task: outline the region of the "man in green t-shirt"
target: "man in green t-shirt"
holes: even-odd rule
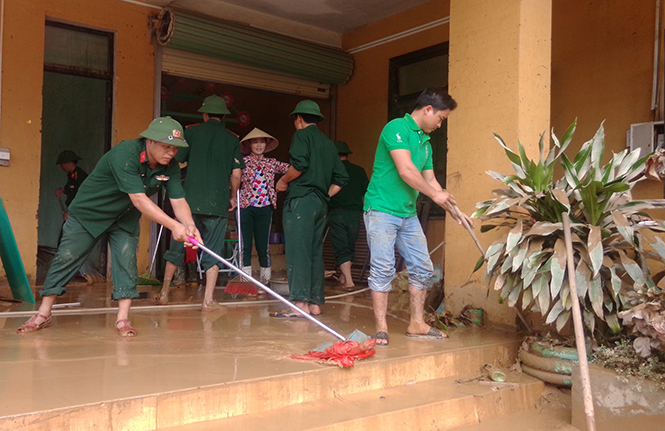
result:
[[[364,201],[364,218],[371,257],[369,284],[371,290],[375,317],[377,345],[389,345],[387,319],[388,296],[395,273],[395,245],[405,261],[409,275],[410,319],[406,335],[410,337],[444,339],[447,335],[427,325],[423,318],[425,298],[434,269],[427,248],[427,241],[416,214],[416,201],[419,193],[423,193],[444,209],[461,225],[461,220],[455,210],[456,203],[452,195],[445,191],[437,181],[433,171],[431,146],[429,142],[429,134],[440,127],[443,122],[458,105],[442,88],[427,88],[419,95],[412,113],[391,121],[385,126],[379,138],[372,175]],[[463,215],[472,227],[471,219]]]
[[[184,187],[195,223],[201,233],[207,247],[216,253],[222,255],[228,220],[228,212],[236,207],[236,193],[240,184],[242,169],[245,165],[241,154],[238,136],[228,131],[221,121],[225,114],[230,114],[224,99],[215,94],[206,98],[198,112],[202,113],[204,123],[185,128],[185,138],[190,146],[177,154],[176,159],[180,162],[187,162],[187,171]],[[201,266],[206,274],[205,290],[202,311],[220,311],[224,308],[213,299],[219,271],[218,261],[207,253],[202,253]],[[177,267],[182,264],[185,254],[182,242],[172,241],[170,250],[165,253],[166,264],[163,285],[157,303],[167,304],[170,285]]]
[[[173,159],[178,149],[187,147],[181,124],[169,117],[154,119],[146,130],[140,134],[141,138],[123,141],[116,145],[101,158],[92,172],[83,183],[69,208],[69,216],[63,227],[63,237],[48,272],[41,291],[42,302],[37,313],[16,331],[20,334],[34,332],[49,326],[52,320],[51,310],[56,298],[66,292],[65,286],[77,272],[103,233],[108,235],[112,266],[113,291],[112,298],[117,301],[119,309],[115,326],[120,336],[129,337],[137,335],[137,331],[129,324],[128,315],[132,300],[139,297],[136,285],[138,276],[136,254],[140,230],[139,220],[142,214],[171,230],[173,237],[185,241],[191,236],[201,241],[199,232],[196,228],[180,182],[180,169],[178,163]],[[173,220],[148,198],[162,188],[166,189],[178,221]]]
[[[348,181],[348,175],[338,155],[335,145],[318,129],[317,124],[324,119],[317,103],[308,99],[298,103],[291,115],[296,129],[290,148],[290,166],[288,172],[275,184],[278,192],[288,190],[283,212],[283,223],[285,238],[285,253],[290,294],[290,300],[307,313],[314,315],[322,314],[320,306],[324,304],[324,284],[323,235],[327,211],[327,204],[331,196],[335,195]],[[283,310],[270,315],[284,318],[301,317],[299,313],[293,310]]]
[[[344,290],[353,290],[355,286],[352,277],[351,270],[355,247],[362,217],[363,203],[363,198],[369,182],[366,172],[362,167],[352,163],[348,159],[348,155],[352,153],[347,143],[338,140],[335,144],[340,158],[349,176],[349,181],[337,194],[330,199],[328,216],[329,232],[336,262],[340,269],[341,273],[339,281]]]

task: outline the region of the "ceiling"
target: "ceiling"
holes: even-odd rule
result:
[[[413,8],[432,0],[141,0],[147,3],[161,7],[168,6],[178,7],[192,11],[200,12],[208,15],[252,24],[252,17],[261,16],[257,20],[260,24],[270,18],[299,24],[305,26],[340,34],[353,30]]]

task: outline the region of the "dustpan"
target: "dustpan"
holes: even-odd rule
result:
[[[317,325],[338,339],[338,341],[321,344],[320,346],[304,355],[292,355],[292,358],[303,360],[312,360],[332,365],[336,365],[342,367],[352,367],[355,360],[367,358],[375,354],[374,346],[376,340],[356,329],[346,338],[271,289],[249,275],[244,275],[245,279],[256,286],[261,288],[269,295],[297,311],[304,317]],[[194,238],[188,236],[188,241],[221,262],[228,267],[240,273],[240,269],[225,259],[203,245]]]

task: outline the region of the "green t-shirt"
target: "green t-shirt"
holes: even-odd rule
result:
[[[95,168],[82,184],[69,210],[94,237],[99,236],[115,222],[123,229],[129,232],[138,233],[141,213],[133,206],[128,194],[143,193],[150,197],[163,187],[167,190],[168,196],[172,199],[185,198],[185,193],[180,183],[180,169],[177,161],[173,160],[167,165],[158,165],[154,170],[150,168],[144,137],[133,140],[126,140],[119,143],[101,157]]]
[[[233,169],[241,169],[245,167],[240,149],[238,137],[226,129],[220,121],[211,119],[204,123],[192,126],[186,128],[184,136],[190,147],[180,149],[175,158],[181,162],[187,162],[187,171],[184,186],[187,201],[193,214],[220,216],[226,217],[228,213],[230,196],[230,180]]]
[[[343,187],[347,182],[349,177],[344,166],[339,158],[337,149],[331,140],[326,137],[314,124],[303,129],[297,130],[293,136],[290,151],[290,161],[293,168],[301,172],[300,176],[289,183],[286,200],[301,197],[313,192],[317,194],[323,201],[328,202],[330,198],[327,191],[332,183]]]
[[[430,137],[420,129],[408,112],[404,117],[392,120],[384,128],[380,136],[376,152],[372,175],[364,201],[364,210],[374,210],[400,217],[410,217],[416,215],[416,202],[419,192],[407,184],[400,176],[390,152],[391,150],[402,149],[410,150],[411,160],[420,172],[433,169],[432,158],[432,149],[429,141]]]
[[[361,167],[352,163],[347,160],[343,160],[342,162],[349,176],[349,180],[345,186],[336,194],[330,199],[329,208],[337,208],[362,211],[363,207],[363,197],[367,189],[369,181],[365,170]]]

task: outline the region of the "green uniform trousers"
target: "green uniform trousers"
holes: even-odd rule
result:
[[[327,204],[313,192],[304,196],[288,200],[284,206],[283,215],[283,224],[285,236],[285,250],[287,270],[291,301],[302,301],[320,305],[324,305],[324,273],[323,250],[323,236],[327,212]]]
[[[193,214],[193,219],[205,246],[217,254],[223,257],[223,251],[224,241],[226,234],[228,219],[227,217],[222,217],[209,215]],[[170,246],[169,250],[165,252],[164,259],[178,266],[182,266],[185,256],[186,251],[183,242],[172,240]],[[201,270],[206,271],[215,265],[220,266],[219,261],[207,253],[203,252],[201,256]]]
[[[70,214],[63,227],[63,237],[47,274],[43,287],[40,291],[40,296],[61,295],[66,292],[65,286],[78,271],[102,235],[95,237],[88,232],[74,215]],[[114,289],[112,296],[113,300],[122,299],[134,299],[140,297],[136,285],[138,276],[136,253],[139,239],[138,228],[136,234],[127,231],[119,227],[117,223],[113,223],[105,232],[108,236],[112,266],[112,277]]]
[[[249,207],[241,209],[241,224],[243,247],[242,266],[251,266],[252,241],[254,241],[259,261],[260,267],[265,268],[271,267],[269,247],[269,241],[272,219],[273,207],[271,205],[264,207]]]
[[[334,208],[328,212],[328,220],[330,237],[337,266],[349,261],[353,262],[355,246],[358,236],[362,215],[362,210],[353,210],[338,208]]]

